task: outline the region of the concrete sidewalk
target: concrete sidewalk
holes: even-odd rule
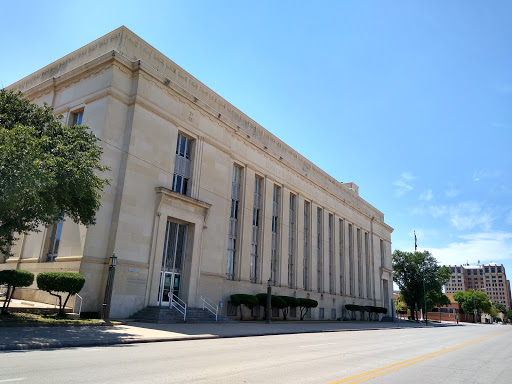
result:
[[[349,322],[289,321],[287,322],[274,322],[267,324],[260,322],[245,322],[190,324],[156,324],[132,322],[127,322],[122,325],[44,326],[39,325],[31,326],[0,326],[0,350],[5,351],[55,348],[99,346],[140,343],[177,341],[224,338],[258,336],[290,334],[350,331],[407,328],[424,328],[426,324],[405,322],[379,322],[357,321]],[[428,327],[452,326],[452,324],[429,324]]]

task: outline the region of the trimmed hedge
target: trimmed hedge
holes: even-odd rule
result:
[[[85,278],[82,274],[67,272],[43,272],[38,275],[36,279],[37,283],[39,289],[47,292],[51,295],[59,298],[59,314],[64,316],[64,309],[70,296],[80,292],[85,283]],[[52,292],[62,292],[68,294],[63,304],[61,295],[56,294]]]
[[[291,296],[277,296],[283,299],[286,303],[288,305],[284,308],[282,308],[283,316],[284,320],[287,320],[287,316],[288,314],[289,308],[299,306],[299,299],[296,298]]]
[[[230,296],[232,306],[238,307],[241,305],[243,305],[250,309],[251,309],[255,306],[259,305],[259,301],[257,297],[253,295],[247,294],[235,294]],[[243,312],[241,307],[240,310],[240,320],[243,320]]]
[[[301,317],[300,315],[300,320],[303,320],[305,315],[306,314],[308,309],[312,308],[316,308],[318,306],[318,302],[315,300],[307,298],[299,298],[299,303],[300,311]]]
[[[25,287],[29,286],[33,283],[34,279],[34,273],[24,270],[4,270],[0,272],[0,285],[6,284],[8,286],[5,300],[2,309],[2,314],[7,313],[12,297],[16,287]]]

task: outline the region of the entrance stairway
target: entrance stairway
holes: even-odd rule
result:
[[[215,316],[208,311],[201,308],[187,308],[187,314],[185,322],[183,319],[183,315],[175,309],[171,309],[164,307],[147,307],[131,315],[130,319],[139,322],[167,324],[180,323],[208,323],[215,322]],[[219,315],[217,322],[235,322],[236,320]]]

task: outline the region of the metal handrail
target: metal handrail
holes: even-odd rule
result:
[[[216,322],[218,318],[218,305],[206,296],[200,296],[200,298],[203,304],[202,309],[205,310],[205,309],[212,313],[215,317]]]
[[[187,304],[177,296],[174,294],[169,294],[170,299],[169,302],[169,306],[170,308],[174,308],[180,312],[184,317],[184,321],[186,321]]]
[[[83,300],[81,296],[77,294],[75,294],[75,301],[73,307],[73,309],[74,313],[78,313],[79,316],[81,312],[82,304]],[[80,300],[80,303],[78,312],[75,311],[76,302],[76,298],[77,296]]]

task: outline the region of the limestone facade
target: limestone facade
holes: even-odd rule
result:
[[[342,317],[345,303],[391,307],[392,293],[391,255],[391,227],[386,224],[382,213],[359,196],[357,184],[337,181],[252,120],[126,28],[121,27],[12,85],[10,89],[22,91],[32,102],[48,104],[70,124],[80,116],[101,140],[104,151],[102,161],[112,169],[104,175],[112,180],[102,194],[102,206],[97,215],[97,224],[87,228],[65,219],[59,227],[41,228],[41,232],[21,235],[0,269],[15,268],[34,271],[75,271],[86,276],[86,285],[80,294],[83,298],[83,311],[99,311],[103,302],[109,257],[114,251],[118,258],[112,302],[111,317],[126,317],[147,306],[165,305],[166,296],[172,288],[190,307],[200,306],[200,296],[206,296],[217,303],[223,302],[222,314],[228,314],[230,295],[236,293],[262,293],[270,283],[275,294],[317,299],[319,306],[310,314],[314,318]],[[52,299],[34,286],[20,291],[24,298],[44,301]],[[57,231],[59,235],[58,253],[50,256]]]

